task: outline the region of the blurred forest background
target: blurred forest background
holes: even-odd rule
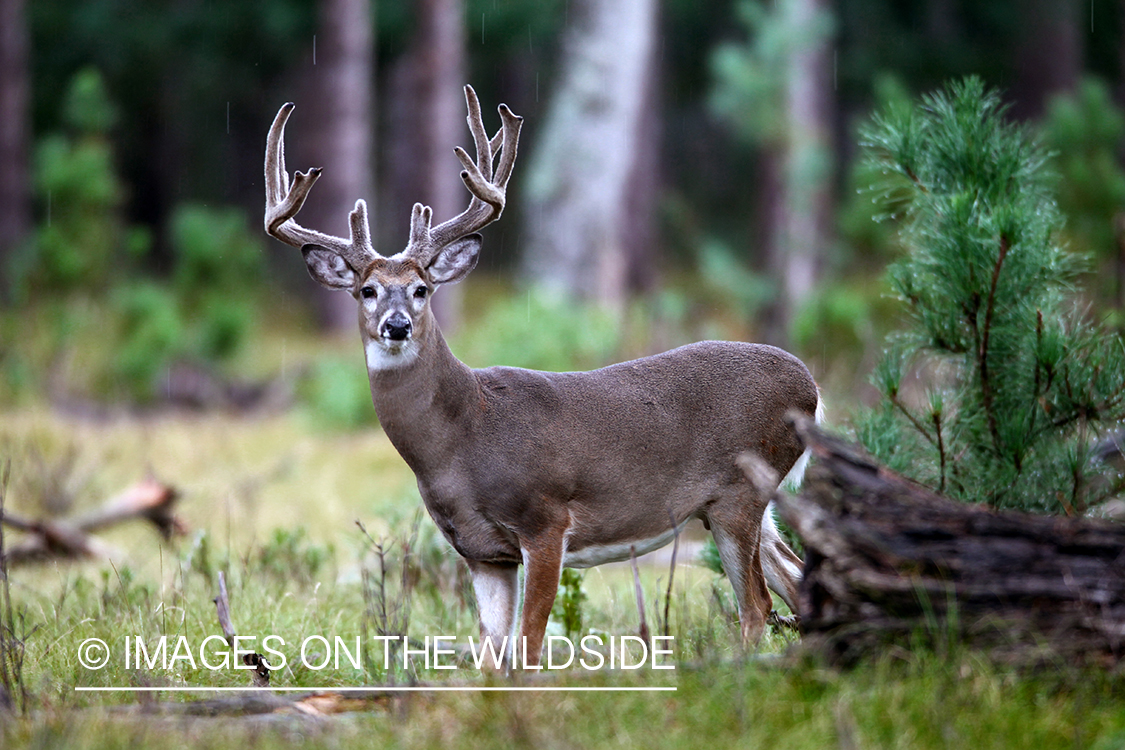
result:
[[[953,77],[975,74],[1002,91],[1012,116],[1030,124],[1053,151],[1068,245],[1092,258],[1088,304],[1118,326],[1125,293],[1125,176],[1121,164],[1125,134],[1125,3],[1102,0],[715,0],[401,0],[384,4],[365,0],[0,0],[0,408],[43,402],[80,409],[161,404],[247,408],[297,400],[340,425],[373,420],[349,296],[324,292],[307,278],[297,252],[264,236],[262,167],[266,130],[283,101],[298,104],[287,133],[289,169],[325,168],[301,216],[301,224],[342,235],[355,198],[368,198],[379,248],[390,255],[405,243],[410,204],[425,201],[442,220],[467,204],[452,146],[469,144],[461,87],[470,81],[480,94],[490,131],[498,127],[495,105],[504,101],[526,120],[506,217],[488,230],[480,267],[466,283],[438,293],[439,317],[456,353],[473,366],[512,364],[550,369],[587,368],[706,337],[769,341],[798,352],[827,386],[858,402],[885,335],[900,315],[881,274],[896,254],[892,217],[880,217],[858,158],[858,129],[875,107],[906,100]]]

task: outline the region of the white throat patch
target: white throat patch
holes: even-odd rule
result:
[[[417,359],[419,352],[417,342],[411,339],[401,342],[396,342],[393,348],[378,340],[368,340],[365,346],[365,355],[368,372],[373,372],[391,370],[407,366]]]

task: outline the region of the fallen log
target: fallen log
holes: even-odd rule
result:
[[[849,662],[893,644],[964,642],[986,648],[1001,661],[1040,663],[1058,659],[1118,663],[1125,652],[1125,525],[1110,521],[1000,511],[947,499],[881,466],[854,447],[821,432],[809,419],[794,419],[799,434],[814,456],[799,497],[780,493],[774,497],[780,517],[798,534],[806,550],[805,571],[799,594],[801,625],[806,642],[838,662]]]
[[[266,688],[228,696],[198,700],[161,701],[149,700],[110,708],[112,714],[143,718],[156,717],[170,717],[229,718],[274,717],[278,719],[317,719],[350,713],[390,709],[395,702],[411,699],[400,692],[374,687],[368,690],[311,690],[304,692],[275,693]]]

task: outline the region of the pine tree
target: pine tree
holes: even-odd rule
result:
[[[907,329],[893,335],[872,380],[883,396],[879,406],[860,420],[857,432],[870,451],[898,470],[952,497],[1006,507],[1078,513],[1125,488],[1125,480],[1099,457],[1098,443],[1125,419],[1125,348],[1120,337],[1100,329],[1082,308],[1074,285],[1082,260],[1059,245],[1062,218],[1053,196],[1047,152],[1024,127],[1007,121],[1000,97],[973,77],[926,96],[916,106],[899,106],[876,116],[862,134],[864,150],[881,175],[874,191],[896,226],[905,255],[889,269],[889,282],[906,309]],[[923,383],[924,396],[912,385]]]

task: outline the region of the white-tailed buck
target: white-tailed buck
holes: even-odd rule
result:
[[[525,565],[521,632],[529,666],[537,663],[563,566],[586,567],[639,555],[666,544],[687,520],[699,517],[711,531],[736,594],[744,641],[756,643],[772,608],[767,584],[795,611],[801,560],[782,541],[767,510],[767,498],[753,489],[735,463],[740,453],[755,452],[783,477],[801,457],[802,445],[783,417],[792,408],[814,415],[819,407],[818,389],[805,366],[792,355],[771,346],[726,342],[704,342],[590,372],[553,373],[503,367],[472,370],[453,356],[435,321],[429,298],[440,285],[460,281],[475,267],[483,238],[475,232],[500,217],[515,159],[522,119],[500,104],[501,130],[489,140],[474,91],[466,86],[469,127],[475,142],[477,161],[456,148],[471,199],[464,213],[431,227],[431,208],[414,204],[406,249],[386,257],[372,247],[365,203],[359,199],[350,215],[350,240],[303,228],[293,221],[321,170],[287,175],[283,153],[283,130],[294,105],[284,104],[269,131],[265,163],[266,233],[301,250],[312,277],[326,287],[351,293],[356,303],[374,407],[387,436],[417,477],[420,494],[431,517],[471,570],[483,636],[498,646],[514,629],[519,564]]]

